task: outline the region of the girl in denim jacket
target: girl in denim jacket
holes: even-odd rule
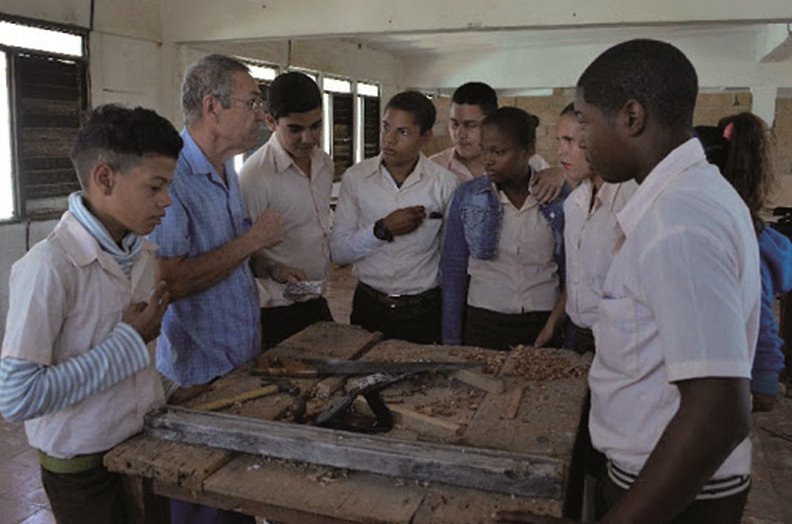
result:
[[[533,173],[527,161],[534,153],[538,118],[514,107],[502,107],[482,122],[482,151],[486,175],[463,184],[456,192],[448,213],[441,265],[442,277],[442,339],[444,344],[463,344],[506,350],[518,344],[560,346],[560,328],[564,307],[563,278],[563,202],[570,190],[565,186],[560,197],[546,204],[539,204],[529,190]]]

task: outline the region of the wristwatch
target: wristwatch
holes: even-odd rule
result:
[[[387,230],[384,224],[384,219],[379,219],[374,223],[373,233],[376,238],[383,241],[392,242],[394,238],[391,232]]]

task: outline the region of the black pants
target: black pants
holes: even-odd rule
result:
[[[307,301],[294,303],[288,306],[261,308],[262,342],[262,349],[268,349],[317,322],[334,320],[325,297],[321,297]]]
[[[104,466],[77,473],[53,473],[41,467],[42,483],[49,499],[51,508],[58,524],[124,524],[127,520],[123,486],[120,475],[108,471]]]
[[[519,345],[532,345],[547,322],[550,312],[546,311],[511,314],[501,313],[471,306],[467,306],[463,337],[463,344],[467,345],[500,350],[508,350],[512,347]],[[561,340],[560,331],[545,345],[549,347],[561,347]]]
[[[671,524],[740,524],[750,488],[736,494],[718,499],[700,500],[695,500],[681,513],[671,520]],[[597,495],[597,520],[601,519],[627,492],[618,486],[605,474],[599,484],[599,491]]]
[[[569,321],[570,327],[569,332],[571,335],[571,341],[568,343],[568,347],[580,354],[590,351],[595,353],[595,343],[593,333],[591,329],[581,327],[576,325],[571,320]]]
[[[381,331],[385,339],[399,339],[421,344],[439,343],[441,337],[440,319],[441,315],[439,287],[420,294],[395,298],[391,298],[360,282],[355,290],[350,320],[351,324],[360,326],[370,331]]]

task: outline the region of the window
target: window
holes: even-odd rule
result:
[[[0,69],[3,73],[0,83],[0,203],[0,219],[48,217],[65,210],[67,195],[80,187],[69,158],[69,153],[79,128],[81,117],[88,105],[87,64],[85,57],[85,35],[77,30],[45,27],[26,22],[0,21]]]
[[[379,130],[380,126],[379,103],[379,86],[372,83],[358,82],[326,76],[321,79],[324,92],[324,139],[325,149],[333,158],[335,166],[335,181],[339,180],[346,169],[355,163],[379,153]]]
[[[5,54],[0,53],[0,170],[0,220],[6,220],[14,217],[14,201],[13,166],[11,150],[11,129],[9,99],[7,59]]]
[[[325,132],[329,131],[329,136],[325,136],[325,144],[331,144],[329,153],[333,159],[335,167],[335,180],[339,180],[344,171],[354,163],[353,140],[355,128],[352,88],[352,81],[330,77],[323,77],[322,86],[325,93],[325,118],[331,125],[325,125]]]
[[[355,144],[356,162],[379,154],[380,122],[380,105],[379,86],[370,83],[358,82],[356,99],[357,105],[358,124],[356,128],[356,139]]]
[[[247,61],[241,58],[239,59],[249,67],[251,75],[258,83],[261,92],[262,98],[266,101],[268,97],[269,86],[279,73],[279,69],[275,66]],[[246,159],[267,142],[272,134],[266,124],[262,123],[259,129],[259,138],[255,146],[251,149],[234,157],[234,168],[238,173],[241,169]]]

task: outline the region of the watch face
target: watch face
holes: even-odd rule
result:
[[[373,233],[376,238],[380,240],[387,241],[391,241],[392,237],[385,228],[383,220],[378,220],[375,224]]]

